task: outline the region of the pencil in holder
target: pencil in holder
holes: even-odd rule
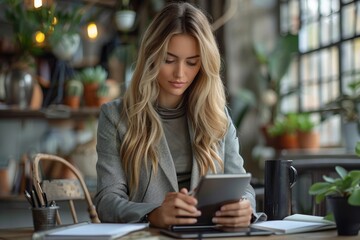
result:
[[[39,231],[46,230],[53,228],[56,226],[56,213],[59,208],[59,206],[48,206],[50,207],[30,208],[32,209],[32,213],[34,228],[35,231]]]

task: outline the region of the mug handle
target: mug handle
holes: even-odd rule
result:
[[[295,184],[297,180],[297,171],[295,167],[291,166],[290,167],[290,172],[289,170],[290,180],[290,188],[292,188]]]

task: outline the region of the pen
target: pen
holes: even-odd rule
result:
[[[32,193],[34,196],[34,200],[35,198],[38,207],[43,207],[40,201],[39,195],[37,195],[37,193],[33,190],[32,189]]]
[[[45,205],[45,207],[48,207],[48,202],[47,197],[45,192],[42,193]]]
[[[25,193],[25,197],[32,207],[35,207],[35,205],[30,194],[29,194],[27,190],[25,190],[24,193]]]
[[[32,190],[31,193],[31,197],[33,204],[34,208],[40,207],[39,206],[38,204],[37,206],[36,198],[34,190]]]

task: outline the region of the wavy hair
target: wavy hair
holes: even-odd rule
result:
[[[221,57],[210,24],[205,14],[199,9],[188,3],[170,3],[155,17],[144,34],[140,47],[138,58],[130,85],[123,98],[123,115],[127,121],[128,129],[121,144],[120,153],[124,170],[130,180],[129,185],[130,193],[138,188],[141,166],[145,165],[148,171],[148,166],[152,166],[152,171],[157,172],[158,168],[158,157],[157,146],[163,136],[163,132],[161,119],[155,109],[156,104],[159,93],[159,86],[156,78],[162,63],[166,56],[168,44],[171,37],[177,34],[189,34],[197,39],[200,49],[201,67],[195,79],[186,92],[187,115],[191,122],[191,126],[194,130],[193,151],[202,176],[209,171],[216,172],[215,160],[223,167],[223,163],[217,153],[219,143],[227,131],[228,121],[225,111],[226,103],[224,88],[220,75]]]

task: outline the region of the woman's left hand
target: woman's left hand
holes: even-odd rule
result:
[[[215,217],[212,218],[213,223],[224,226],[229,227],[248,227],[250,224],[252,216],[253,211],[249,200],[245,199],[243,199],[239,201],[234,203],[227,204],[222,206],[218,212],[217,210]]]

